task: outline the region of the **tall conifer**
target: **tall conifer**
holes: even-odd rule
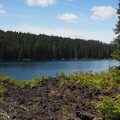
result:
[[[116,28],[114,30],[115,34],[117,34],[117,36],[113,42],[116,44],[117,48],[117,50],[112,54],[113,58],[114,58],[119,61],[120,61],[120,0],[118,4],[119,5],[117,11],[118,21],[116,25]]]

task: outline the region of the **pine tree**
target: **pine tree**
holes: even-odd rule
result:
[[[115,34],[117,34],[117,36],[115,40],[113,41],[116,46],[117,46],[117,50],[112,54],[112,57],[119,61],[120,61],[120,0],[118,4],[119,6],[118,5],[119,8],[117,10],[118,22],[117,21],[116,28],[114,30]]]

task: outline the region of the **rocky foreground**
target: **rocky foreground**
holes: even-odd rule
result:
[[[112,88],[106,90],[100,91],[98,89],[90,90],[86,88],[82,88],[76,84],[68,85],[60,85],[60,81],[56,78],[49,77],[48,79],[43,81],[39,84],[37,86],[31,87],[29,85],[24,87],[20,87],[10,83],[6,81],[3,82],[5,88],[7,89],[4,94],[4,101],[1,105],[0,112],[0,120],[103,120],[102,116],[100,116],[96,109],[96,104],[98,100],[98,96],[102,95],[106,95],[112,97],[116,94],[120,93],[120,91],[116,85],[112,86]]]

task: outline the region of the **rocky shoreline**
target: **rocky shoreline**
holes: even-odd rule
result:
[[[68,85],[60,85],[60,81],[56,78],[49,77],[48,79],[43,81],[39,84],[38,85],[31,88],[29,85],[24,87],[20,87],[5,81],[2,83],[5,88],[7,88],[6,92],[4,94],[4,102],[1,106],[0,111],[0,119],[3,120],[54,120],[103,120],[102,115],[101,117],[95,107],[98,100],[98,96],[102,95],[106,95],[112,97],[116,94],[120,93],[120,89],[117,88],[119,87],[114,85],[110,90],[105,90],[101,91],[97,89],[90,90],[87,88],[82,88],[76,84]]]

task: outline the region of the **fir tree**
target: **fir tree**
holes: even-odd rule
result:
[[[118,22],[117,21],[116,28],[114,30],[115,34],[117,34],[117,36],[114,41],[113,41],[117,48],[117,49],[112,55],[112,57],[119,61],[120,61],[120,0],[118,4],[119,5],[117,10]]]

